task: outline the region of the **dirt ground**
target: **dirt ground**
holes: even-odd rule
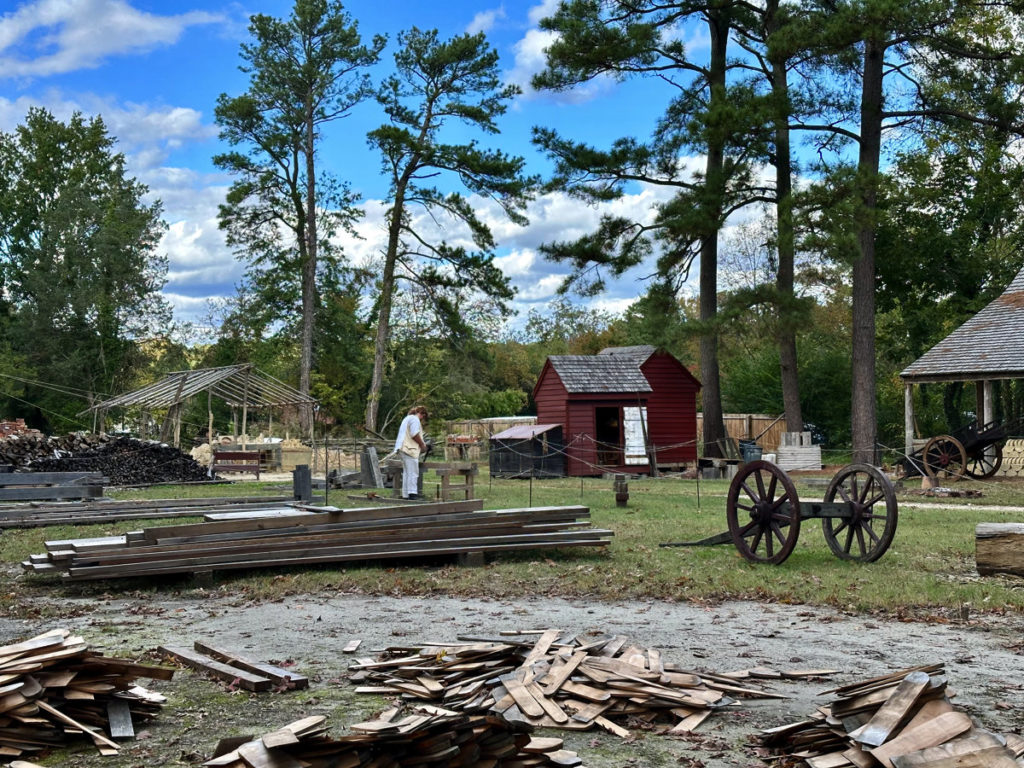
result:
[[[174,599],[79,599],[56,595],[32,606],[38,616],[61,614],[64,618],[0,621],[0,640],[7,642],[61,626],[84,636],[97,651],[143,659],[160,644],[190,645],[197,639],[265,661],[294,660],[296,669],[313,680],[310,691],[278,694],[238,694],[183,669],[170,683],[140,682],[169,696],[168,705],[139,742],[127,747],[124,758],[103,759],[86,749],[41,760],[41,764],[86,766],[187,765],[210,755],[219,737],[242,732],[261,734],[308,714],[327,714],[336,732],[384,707],[383,699],[352,694],[344,672],[352,658],[339,651],[350,640],[361,639],[360,657],[386,646],[455,641],[459,636],[496,637],[501,630],[550,628],[580,631],[594,629],[629,636],[635,645],[660,648],[666,660],[697,671],[725,672],[757,666],[785,669],[836,669],[831,678],[772,683],[772,689],[790,697],[782,700],[743,700],[738,708],[715,713],[692,739],[674,739],[643,732],[630,744],[604,732],[562,734],[568,747],[577,750],[589,768],[686,765],[695,768],[762,765],[745,746],[758,730],[800,719],[830,699],[821,692],[841,684],[911,666],[944,662],[955,703],[983,726],[1000,733],[1024,733],[1024,618],[968,617],[951,624],[926,624],[879,619],[799,606],[734,602],[703,606],[660,602],[586,603],[541,598],[521,601],[443,598],[390,598],[324,594],[296,596],[280,603],[250,604],[234,596],[193,589]]]

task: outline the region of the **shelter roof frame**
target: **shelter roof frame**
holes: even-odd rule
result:
[[[94,412],[105,412],[113,408],[141,407],[151,409],[173,408],[180,405],[196,394],[206,391],[223,400],[231,407],[260,408],[291,405],[315,406],[318,401],[256,368],[252,363],[212,368],[171,372],[159,381],[140,389],[104,400],[81,412],[79,416]]]

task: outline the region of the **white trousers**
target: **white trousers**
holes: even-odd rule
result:
[[[418,493],[419,460],[402,452],[400,452],[403,468],[403,483],[402,494],[403,498],[407,498],[412,495]]]

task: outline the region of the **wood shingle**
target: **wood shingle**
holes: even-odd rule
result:
[[[908,383],[1024,378],[1024,277],[1022,269],[1001,295],[901,372],[901,378]]]

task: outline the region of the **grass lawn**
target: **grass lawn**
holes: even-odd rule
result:
[[[899,525],[892,547],[876,564],[841,561],[828,550],[818,521],[804,521],[795,552],[780,566],[747,563],[730,544],[713,547],[663,548],[660,543],[695,540],[724,531],[727,482],[670,478],[630,479],[628,507],[617,508],[610,479],[492,480],[484,471],[476,484],[487,508],[583,504],[591,509],[594,526],[615,531],[610,547],[532,551],[495,556],[482,568],[458,567],[450,559],[424,563],[346,565],[215,574],[215,589],[261,600],[323,590],[371,594],[493,596],[545,595],[605,600],[648,599],[703,601],[746,599],[783,603],[825,605],[855,612],[880,612],[900,616],[958,617],[964,612],[1024,612],[1024,579],[979,576],[974,569],[974,534],[976,523],[1024,520],[1024,481],[959,483],[956,490],[979,489],[985,495],[978,499],[927,499],[913,492],[916,482],[900,493]],[[165,521],[132,521],[102,525],[6,530],[0,540],[3,562],[13,565],[44,548],[45,540],[101,536],[169,523]],[[116,492],[117,498],[167,498],[288,494],[291,486],[279,482],[189,486],[168,486]],[[190,587],[189,578],[174,580],[138,579],[106,582],[56,583],[56,588],[81,595],[114,591],[172,592]],[[14,611],[34,594],[52,593],[56,582],[28,574],[13,580],[0,600],[0,610]],[[797,489],[803,501],[821,500],[824,491],[797,479]],[[331,491],[329,504],[345,507],[360,506],[346,491]],[[432,494],[437,478],[427,473],[425,491]],[[1013,506],[1011,512],[992,506]]]

